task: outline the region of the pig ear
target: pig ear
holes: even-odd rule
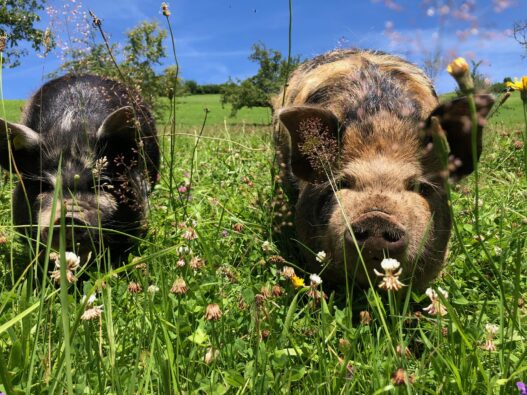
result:
[[[450,172],[449,176],[455,182],[474,171],[472,152],[471,125],[471,120],[468,102],[466,97],[462,97],[439,105],[431,114],[426,123],[428,130],[433,129],[431,120],[435,117],[439,122],[441,128],[444,132],[450,148],[449,157],[449,162],[455,165],[449,167]],[[483,128],[486,122],[486,117],[491,109],[495,101],[493,95],[476,95],[475,98],[477,113],[477,124],[476,153],[478,161],[482,151],[482,134]]]
[[[40,142],[40,137],[38,133],[26,126],[21,124],[11,123],[0,118],[0,165],[6,169],[9,169],[9,147],[11,148],[13,157],[20,157],[20,159],[31,151],[38,150]]]
[[[130,106],[126,106],[118,109],[107,116],[102,123],[96,134],[97,139],[120,138],[128,139],[135,138],[135,114],[134,109]]]
[[[306,139],[306,133],[310,133],[314,132],[308,127],[304,127],[311,121],[311,125],[316,125],[318,129],[316,132],[320,133],[320,147],[313,147],[313,151],[323,150],[329,147],[337,146],[337,144],[325,144],[329,139],[338,143],[339,123],[337,118],[332,111],[318,107],[310,106],[294,106],[280,110],[278,114],[278,118],[289,134],[291,139],[291,167],[294,174],[298,177],[309,182],[317,182],[325,179],[325,174],[321,174],[321,170],[313,166],[313,157],[316,156],[316,151],[311,155],[302,149]],[[335,158],[338,153],[334,152]]]

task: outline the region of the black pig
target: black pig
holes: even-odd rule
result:
[[[43,243],[51,242],[53,248],[58,249],[61,220],[63,216],[66,229],[66,249],[81,254],[109,247],[113,256],[118,256],[134,245],[135,237],[142,235],[148,205],[147,196],[157,180],[160,156],[154,119],[137,94],[128,89],[122,84],[111,79],[90,75],[67,75],[45,83],[27,102],[20,125],[0,119],[0,165],[20,177],[13,194],[14,224],[36,239],[39,234]]]

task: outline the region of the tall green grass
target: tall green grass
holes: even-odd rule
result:
[[[178,127],[174,176],[176,189],[187,184],[193,160],[194,173],[188,204],[175,193],[179,221],[172,220],[167,179],[163,179],[152,194],[148,234],[137,252],[112,271],[104,270],[105,256],[95,257],[85,272],[86,280],[57,287],[26,253],[26,242],[16,236],[10,223],[10,183],[1,182],[0,255],[5,263],[13,260],[26,271],[14,278],[8,265],[3,265],[0,284],[0,391],[11,393],[198,393],[381,393],[386,392],[429,393],[515,393],[515,381],[526,379],[525,315],[527,211],[525,200],[527,191],[519,146],[523,124],[515,121],[519,102],[512,99],[491,121],[486,131],[485,148],[480,165],[480,228],[487,255],[475,237],[473,221],[473,192],[470,178],[453,191],[453,201],[460,238],[453,238],[444,274],[437,284],[449,292],[446,317],[438,318],[421,311],[429,302],[424,294],[412,294],[408,311],[403,310],[404,304],[377,302],[385,296],[381,290],[370,289],[362,309],[369,311],[372,321],[361,325],[357,305],[336,294],[317,301],[308,295],[308,288],[296,289],[280,274],[283,264],[270,238],[273,224],[272,149],[269,126],[207,124],[197,146],[199,126]],[[79,319],[87,307],[80,298],[93,292],[97,296],[96,305],[103,305],[102,318],[86,321]],[[486,323],[498,324],[494,351],[484,351]],[[216,322],[204,318],[208,304],[217,303],[224,315]],[[170,292],[175,279],[183,278],[190,290],[181,296]],[[392,377],[401,367],[408,385],[396,385]],[[271,241],[271,251],[262,250],[263,241]],[[296,272],[307,280],[308,273]],[[132,281],[140,286],[128,288]]]

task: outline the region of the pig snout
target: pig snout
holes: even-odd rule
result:
[[[403,226],[392,216],[386,213],[379,211],[371,211],[361,215],[351,222],[351,230],[347,230],[345,236],[347,242],[355,250],[355,244],[351,231],[354,235],[358,246],[365,261],[375,262],[380,261],[385,257],[388,257],[400,260],[404,259],[408,245],[408,236]]]
[[[81,243],[88,239],[89,229],[89,224],[83,220],[79,218],[68,216],[64,217],[65,227],[65,235],[66,248],[71,248],[74,243]],[[41,228],[41,236],[43,242],[47,243],[50,235],[52,233],[51,247],[58,250],[60,244],[61,222],[61,218],[57,218],[54,222],[53,229],[53,233],[49,227],[45,226]]]
[[[97,213],[92,213],[77,204],[65,203],[63,207],[58,207],[53,218],[53,232],[49,226],[49,220],[45,221],[40,224],[42,242],[47,243],[51,234],[51,245],[54,249],[58,249],[60,244],[61,230],[61,215],[64,216],[65,233],[64,235],[66,247],[71,249],[75,244],[85,244],[90,242],[90,230],[94,225],[90,223],[88,217]]]

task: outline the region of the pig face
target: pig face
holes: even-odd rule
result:
[[[16,174],[20,178],[13,195],[13,214],[15,224],[33,239],[45,244],[50,243],[53,249],[59,249],[63,236],[66,249],[85,256],[89,251],[100,252],[107,247],[111,248],[112,256],[117,256],[133,245],[136,237],[143,233],[148,194],[157,174],[158,154],[154,124],[143,117],[131,105],[113,109],[117,105],[108,99],[107,104],[92,113],[71,106],[63,111],[53,111],[49,114],[39,117],[37,123],[32,120],[36,104],[31,101],[26,111],[26,123],[33,127],[0,120],[0,165]],[[95,79],[89,81],[88,87],[100,90],[101,80]],[[78,85],[78,80],[67,81],[67,88]],[[150,138],[145,149],[146,137]]]
[[[389,113],[377,112],[374,122],[352,123],[343,128],[338,118],[329,110],[314,106],[292,106],[279,111],[278,118],[289,136],[290,164],[293,174],[297,177],[299,194],[296,206],[296,226],[299,240],[307,247],[306,259],[314,270],[320,270],[320,265],[313,267],[313,253],[323,250],[327,253],[329,263],[324,273],[327,281],[343,285],[346,274],[351,283],[366,287],[377,280],[374,270],[382,271],[380,263],[385,258],[395,258],[402,264],[404,282],[414,278],[413,288],[424,288],[438,273],[442,267],[450,234],[451,220],[446,189],[448,178],[455,181],[473,171],[470,125],[468,107],[465,98],[437,106],[425,122],[395,117]],[[493,104],[492,96],[477,96],[478,118],[477,159],[481,152],[481,135],[484,119]],[[437,146],[448,141],[450,152],[441,152]],[[441,159],[442,154],[449,154],[447,162]]]

